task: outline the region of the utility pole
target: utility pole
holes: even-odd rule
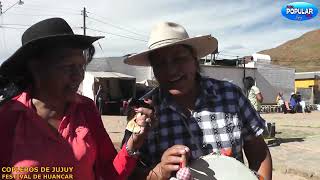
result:
[[[0,0],[0,16],[2,13],[2,4]]]
[[[25,3],[21,0],[18,1],[6,9],[4,10],[1,8],[3,7],[1,1],[0,2],[0,15],[2,15],[8,11],[8,10],[12,8],[16,5],[22,5]]]
[[[83,16],[83,34],[86,35],[86,17],[87,15],[86,8],[84,7],[82,12]]]
[[[246,71],[246,64],[245,66],[246,62],[246,60],[247,59],[243,58],[239,61],[242,62],[243,64],[243,77],[242,81],[244,86],[244,93],[246,96],[247,98],[248,96],[248,91],[246,89],[245,85]],[[238,55],[237,58],[239,60]]]

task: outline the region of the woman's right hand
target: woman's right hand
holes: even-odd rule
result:
[[[161,161],[155,168],[154,170],[160,174],[162,180],[163,179],[169,179],[171,176],[172,172],[175,172],[179,170],[181,164],[185,164],[188,162],[186,162],[190,154],[190,150],[187,146],[181,145],[174,145],[165,151],[162,156]]]

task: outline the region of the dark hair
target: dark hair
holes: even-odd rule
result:
[[[253,86],[255,85],[255,79],[254,81],[253,77],[249,76],[247,77],[245,77],[244,80],[244,86],[246,90],[248,90]]]
[[[86,52],[84,52],[86,55],[87,64],[89,64],[92,60],[95,53],[95,47],[91,44],[89,48],[84,51]]]

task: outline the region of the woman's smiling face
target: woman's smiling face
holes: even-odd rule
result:
[[[74,100],[76,94],[80,84],[84,77],[84,73],[86,64],[86,60],[83,54],[83,50],[79,49],[62,49],[50,52],[50,53],[40,57],[33,63],[31,68],[33,76],[34,86],[39,90],[46,92],[47,95],[55,98],[62,99],[68,102]]]

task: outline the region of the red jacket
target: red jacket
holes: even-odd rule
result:
[[[69,167],[73,167],[73,179],[82,179],[86,180],[93,179],[110,179],[114,180],[121,179],[125,179],[132,171],[135,167],[137,160],[129,156],[124,147],[117,153],[110,138],[105,130],[100,116],[93,102],[88,98],[79,95],[76,102],[72,103],[68,108],[65,115],[62,119],[59,126],[58,131],[52,129],[35,111],[28,93],[24,92],[0,108],[0,135],[2,146],[0,149],[0,167],[33,167],[59,167],[64,166]]]

